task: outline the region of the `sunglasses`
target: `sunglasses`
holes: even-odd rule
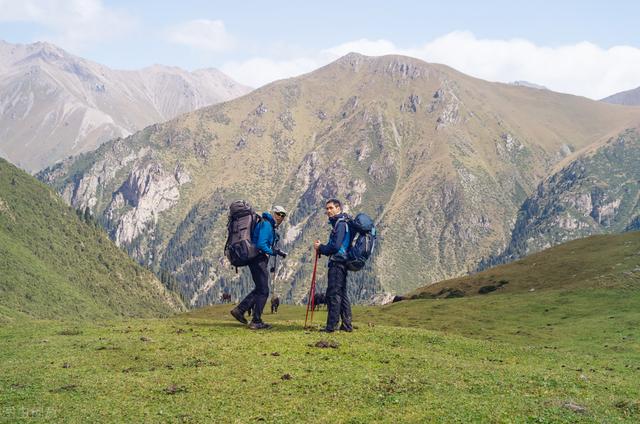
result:
[[[277,212],[276,215],[282,217],[282,218],[286,217],[286,214],[285,213]]]

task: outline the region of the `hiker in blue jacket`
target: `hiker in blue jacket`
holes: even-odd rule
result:
[[[314,248],[317,253],[329,257],[328,270],[328,285],[326,293],[326,301],[328,312],[326,326],[320,331],[327,332],[334,332],[337,328],[339,320],[342,320],[339,330],[349,332],[353,331],[351,307],[347,291],[347,269],[345,263],[351,238],[347,221],[348,215],[342,213],[342,205],[338,199],[329,199],[325,205],[326,211],[332,230],[327,244],[323,244],[317,239],[314,244]]]
[[[247,311],[252,310],[252,320],[248,327],[255,330],[271,328],[271,325],[264,323],[261,318],[262,313],[269,295],[269,276],[268,267],[269,257],[278,255],[286,258],[286,253],[276,248],[279,237],[275,229],[282,223],[287,213],[285,209],[281,206],[275,206],[273,209],[273,215],[268,212],[263,212],[261,220],[255,227],[251,236],[252,242],[262,253],[249,263],[249,267],[255,287],[240,303],[238,306],[231,310],[231,315],[242,323],[247,324],[247,321],[244,315]]]

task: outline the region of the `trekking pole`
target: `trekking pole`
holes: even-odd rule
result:
[[[307,328],[307,321],[309,317],[309,308],[311,308],[311,321],[313,321],[313,309],[315,304],[316,282],[316,268],[318,261],[318,257],[316,256],[315,262],[313,266],[313,273],[311,277],[311,286],[309,289],[309,294],[307,297],[307,313],[304,319],[304,328]]]
[[[276,270],[277,264],[277,256],[274,256],[274,262],[272,267],[271,267],[270,271],[272,274],[272,284],[275,289],[275,282],[276,274],[277,268]]]
[[[275,256],[274,259],[274,264],[272,268],[270,270],[272,274],[272,276],[270,286],[270,291],[272,299],[272,301],[275,295],[275,287],[276,270],[277,256]]]
[[[315,303],[316,283],[317,281],[315,269],[314,270],[313,287],[312,291],[311,304],[311,309],[310,326],[313,322],[313,318],[315,309]],[[317,264],[317,259],[319,255],[316,255],[316,262]]]
[[[311,284],[307,305],[304,328],[307,329],[307,322],[309,315],[309,308],[311,307],[312,312],[311,313],[311,323],[313,320],[313,310],[315,298],[316,273],[317,269],[317,264],[319,256],[318,252],[316,252],[315,255],[314,267],[313,270]]]
[[[310,325],[312,325],[315,306],[316,279],[316,266],[314,263],[314,269],[310,291],[307,307],[308,311],[310,306],[311,314],[309,324]],[[317,263],[317,255],[316,257],[316,265]],[[305,329],[306,327],[306,319],[305,321]]]

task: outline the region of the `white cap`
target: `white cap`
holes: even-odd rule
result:
[[[272,211],[275,213],[285,214],[286,216],[287,212],[286,209],[284,207],[277,205],[273,207]]]

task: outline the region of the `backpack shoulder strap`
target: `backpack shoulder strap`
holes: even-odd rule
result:
[[[351,244],[351,239],[349,225],[348,218],[342,217],[336,221],[335,229],[341,221],[345,223],[345,233],[343,241],[338,253],[344,255],[346,254],[348,249]]]
[[[337,227],[338,223],[343,222],[347,224],[347,228],[348,227],[349,219],[348,217],[341,217],[336,220],[336,225]]]
[[[231,239],[232,233],[232,231],[233,217],[230,215],[228,216],[227,227],[227,238],[225,244],[225,250],[229,245]]]

